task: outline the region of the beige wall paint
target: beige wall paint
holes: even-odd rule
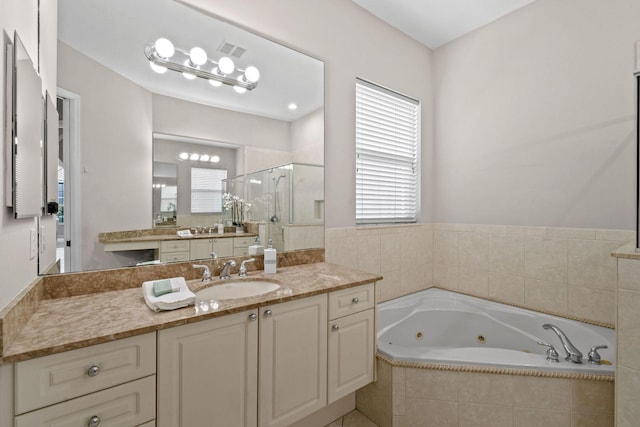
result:
[[[436,147],[434,163],[437,182],[434,204],[436,221],[443,222],[633,229],[634,200],[634,81],[632,77],[634,58],[634,42],[640,38],[640,2],[633,0],[539,0],[439,49],[434,54],[434,76],[436,123]]]
[[[37,257],[30,260],[30,229],[36,229],[38,225],[36,219],[14,219],[11,210],[3,207],[0,211],[0,271],[2,271],[2,282],[0,296],[0,309],[5,306],[37,276]],[[0,0],[0,29],[12,40],[14,31],[18,32],[31,58],[37,66],[40,59],[40,71],[43,82],[43,91],[55,92],[55,66],[51,64],[56,52],[50,52],[38,56],[38,0]],[[41,26],[41,38],[49,40],[56,39],[55,15],[51,11],[56,9],[57,0],[53,0],[43,8],[40,18]],[[0,154],[0,163],[3,167],[0,189],[0,200],[4,201],[6,177],[4,167],[6,155],[3,144]],[[0,127],[4,136],[5,122],[5,109],[4,105],[5,91],[4,82],[0,88]],[[4,53],[0,59],[0,82],[6,81]],[[51,45],[42,39],[43,46],[51,49]],[[49,247],[55,247],[55,237],[53,241],[48,241]],[[50,222],[45,221],[45,226]]]
[[[98,239],[98,233],[128,229],[149,228],[151,223],[152,145],[152,130],[151,126],[152,104],[151,93],[65,45],[58,43],[58,86],[80,96],[80,164],[75,166],[80,168],[81,256],[81,269],[111,268],[118,265],[112,254],[105,253]]]
[[[292,157],[292,161],[296,163],[306,163],[320,165],[324,165],[324,108],[320,108],[291,123],[290,132]]]

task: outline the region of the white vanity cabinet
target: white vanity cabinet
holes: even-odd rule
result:
[[[323,294],[261,308],[259,323],[260,329],[259,341],[260,345],[259,412],[259,427],[282,427],[287,426],[326,405],[327,361],[327,295]]]
[[[329,293],[328,363],[328,400],[329,404],[370,383],[374,380],[374,369],[376,345],[375,338],[375,289],[374,284],[369,284]]]
[[[233,248],[233,256],[248,256],[248,249],[255,241],[256,237],[236,237],[232,240],[234,241]]]
[[[234,242],[235,238],[209,238],[205,239],[195,239],[191,240],[190,257],[191,260],[204,259],[210,258],[211,252],[215,252],[218,257],[228,257],[234,255]]]
[[[159,245],[159,255],[158,257],[161,262],[171,262],[188,261],[190,258],[190,242],[187,240],[171,240],[169,241],[161,241]]]
[[[149,333],[143,335],[15,363],[15,427],[35,427],[56,425],[85,427],[103,425],[138,426],[154,420],[155,412],[156,333]]]
[[[257,310],[251,310],[158,331],[157,427],[228,426],[256,426],[257,408],[258,331]]]

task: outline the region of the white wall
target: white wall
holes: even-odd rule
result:
[[[434,52],[436,130],[435,171],[437,178],[434,203],[436,222],[442,222],[633,229],[635,164],[634,155],[634,41],[640,39],[640,3],[636,0],[539,0]]]
[[[1,206],[0,211],[0,268],[2,280],[0,287],[0,309],[6,305],[37,276],[37,258],[30,259],[30,229],[36,229],[38,220],[32,219],[15,220],[10,209]],[[2,53],[0,61],[0,128],[4,136],[5,122],[5,77],[4,36],[12,40],[14,31],[17,31],[29,54],[36,65],[40,59],[40,73],[43,80],[43,89],[55,94],[55,70],[51,63],[51,55],[38,56],[38,0],[0,0],[0,27],[3,33]],[[53,21],[55,15],[51,15],[49,6],[55,9],[56,1],[52,0],[43,10],[41,17],[41,37],[46,38],[50,37],[55,29]],[[3,137],[2,149],[0,151],[0,162],[2,169],[0,192],[0,200],[5,201],[6,170],[4,170],[5,160],[5,142]],[[43,41],[43,47],[50,45]]]
[[[292,162],[296,163],[306,163],[320,165],[324,165],[324,108],[320,108],[291,123],[290,129],[291,137]]]
[[[153,128],[154,132],[198,138],[240,145],[248,145],[265,148],[277,149],[290,151],[289,128],[288,122],[203,105],[161,95],[153,94]]]
[[[80,168],[81,243],[82,269],[110,268],[118,265],[111,255],[104,252],[104,248],[98,241],[98,233],[130,229],[150,228],[152,223],[152,126],[152,100],[151,93],[74,50],[62,43],[58,43],[58,86],[81,96],[80,119],[80,165],[72,166]]]
[[[341,0],[265,0],[248,3],[229,0],[181,0],[187,3],[250,29],[272,39],[324,61],[325,67],[325,185],[326,192],[325,225],[329,228],[355,225],[355,78],[360,77],[391,88],[422,101],[422,160],[428,172],[432,140],[431,69],[431,51],[368,13],[351,1]],[[431,176],[427,171],[422,181],[422,199],[427,201],[430,194]],[[430,220],[430,204],[423,203],[422,221]]]

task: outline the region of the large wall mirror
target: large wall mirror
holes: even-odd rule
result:
[[[183,2],[168,0],[58,0],[58,110],[60,118],[58,246],[61,272],[93,270],[135,265],[154,256],[145,250],[105,251],[98,234],[150,229],[162,234],[163,229],[207,227],[230,218],[230,212],[207,214],[194,212],[190,204],[191,188],[186,184],[194,168],[225,169],[224,191],[255,202],[250,219],[263,222],[282,236],[286,227],[323,226],[324,104],[324,66],[321,61],[195,10]],[[177,54],[187,54],[197,45],[208,54],[202,70],[210,72],[223,56],[232,59],[237,70],[244,71],[251,66],[260,70],[256,87],[240,93],[228,84],[215,86],[205,79],[185,77],[182,72],[151,65],[145,51],[161,37],[171,41]],[[181,153],[205,155],[197,160],[180,158]],[[310,247],[322,247],[323,242],[316,241]]]
[[[12,168],[12,205],[15,218],[23,218],[34,217],[42,215],[44,202],[43,189],[43,138],[42,89],[41,80],[27,51],[16,31],[14,32],[12,82],[12,142],[11,146]]]

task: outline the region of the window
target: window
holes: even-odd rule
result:
[[[227,171],[223,169],[217,169],[199,168],[193,167],[191,170],[191,213],[215,213],[222,212],[223,181],[227,176]]]
[[[417,154],[420,129],[420,106],[418,101],[368,82],[358,79],[356,83],[356,224],[393,223],[407,223],[416,222],[418,205],[417,187],[418,175]]]

